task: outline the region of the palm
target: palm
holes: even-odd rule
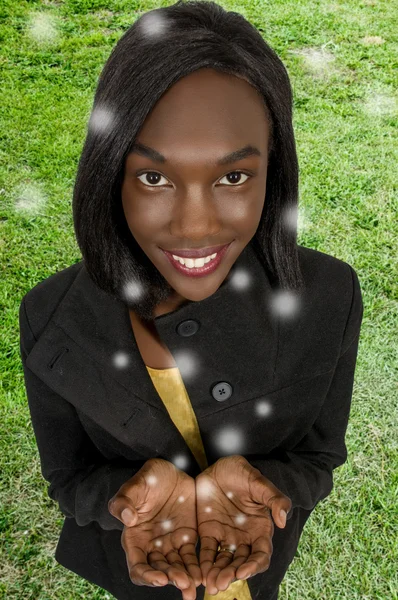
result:
[[[134,544],[139,548],[145,549],[149,552],[160,552],[165,555],[174,548],[178,550],[188,543],[196,544],[197,538],[196,528],[197,524],[195,510],[195,481],[191,478],[168,496],[165,488],[162,507],[157,507],[156,513],[148,509],[148,503],[144,500],[142,504],[136,507],[141,522],[132,528],[126,528],[126,538],[134,540]],[[182,503],[179,498],[183,499]]]
[[[200,563],[204,584],[210,592],[212,587],[216,588],[213,593],[218,590],[225,590],[235,578],[243,579],[247,575],[263,571],[268,568],[272,552],[272,538],[274,531],[274,526],[269,509],[265,508],[267,497],[261,504],[253,499],[265,494],[263,486],[260,493],[256,478],[258,470],[253,468],[242,456],[222,458],[196,477],[196,493],[198,532],[201,540]],[[219,543],[236,551],[233,556],[229,553],[222,553],[216,561],[216,556]],[[269,500],[272,494],[270,489]]]
[[[157,580],[161,581],[166,585],[170,580],[187,589],[190,582],[187,572],[199,586],[201,579],[201,573],[195,552],[197,540],[197,524],[195,500],[195,480],[184,473],[171,467],[167,477],[162,478],[162,485],[149,485],[145,483],[136,487],[135,507],[139,517],[135,526],[124,528],[121,539],[121,544],[127,555],[129,568],[134,567],[138,570],[139,565],[147,562],[155,571],[151,571],[151,581]],[[155,473],[152,468],[151,474]]]

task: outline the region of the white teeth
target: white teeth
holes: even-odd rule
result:
[[[177,260],[177,261],[186,266],[189,268],[197,268],[202,267],[217,256],[217,253],[215,253],[209,256],[196,259],[188,258],[184,258],[174,255],[172,255],[173,259]]]

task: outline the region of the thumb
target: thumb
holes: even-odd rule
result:
[[[282,508],[281,508],[278,513],[278,523],[277,523],[279,527],[284,528],[286,524],[287,514],[286,510],[285,510]],[[275,517],[273,512],[273,517],[275,522]]]
[[[283,528],[285,527],[287,518],[287,514],[290,512],[292,504],[290,499],[283,494],[273,499],[272,506],[272,516],[274,521],[278,527]]]
[[[254,491],[255,501],[263,503],[265,507],[269,509],[272,513],[272,517],[276,525],[280,528],[284,528],[286,524],[287,514],[291,510],[292,504],[291,500],[284,494],[269,480],[261,474],[255,479],[252,489]]]
[[[279,528],[285,528],[287,516],[291,508],[291,502],[289,498],[283,494],[272,497],[268,503],[268,507],[272,512],[272,516],[275,523]]]
[[[115,517],[119,519],[126,527],[131,527],[137,524],[138,518],[138,514],[136,510],[124,495],[123,497],[117,495],[111,499],[108,504],[108,509],[111,514]]]

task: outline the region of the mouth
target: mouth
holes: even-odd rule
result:
[[[186,276],[193,277],[202,277],[211,274],[216,270],[223,260],[233,242],[231,242],[221,247],[221,249],[206,257],[195,259],[178,257],[177,255],[163,249],[161,249],[169,261],[177,271]]]

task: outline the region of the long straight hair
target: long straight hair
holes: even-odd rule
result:
[[[164,93],[181,78],[201,68],[209,68],[246,79],[258,92],[263,99],[271,133],[268,161],[266,198],[258,228],[251,242],[268,275],[271,285],[285,290],[300,291],[304,283],[299,263],[297,239],[298,183],[298,164],[292,120],[292,91],[288,75],[283,63],[254,27],[239,13],[226,10],[212,1],[179,1],[175,4],[146,12],[123,34],[112,51],[99,77],[86,137],[78,168],[73,195],[73,216],[76,239],[82,253],[87,271],[97,286],[125,302],[123,287],[127,280],[134,280],[145,267],[147,258],[129,230],[122,207],[121,192],[126,158],[147,116]]]

